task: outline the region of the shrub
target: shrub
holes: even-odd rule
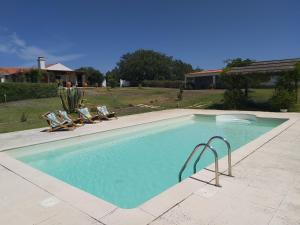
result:
[[[21,115],[20,120],[20,122],[26,122],[27,120],[27,114],[23,112]]]
[[[297,101],[297,87],[295,88],[296,83],[295,82],[295,73],[286,73],[279,77],[277,81],[275,91],[271,99],[271,105],[273,110],[277,111],[281,109],[289,109],[294,106],[294,105]]]
[[[271,106],[274,111],[278,111],[281,109],[290,109],[295,103],[295,99],[294,95],[292,95],[289,91],[285,90],[281,89],[283,90],[279,90],[275,91],[275,92],[271,99]]]
[[[184,83],[183,81],[179,80],[148,80],[144,80],[142,84],[146,87],[156,87],[173,88],[179,88],[183,87]]]
[[[34,69],[26,73],[25,74],[26,80],[27,82],[36,83],[40,82],[42,78],[47,76],[47,72],[39,69]]]
[[[114,68],[112,71],[108,71],[106,74],[106,85],[112,87],[110,88],[114,88],[118,86],[119,86],[120,78],[120,76],[118,68]]]
[[[65,111],[69,112],[67,113],[72,113],[76,112],[76,109],[82,104],[83,100],[84,93],[81,89],[77,88],[63,88],[59,90],[59,96],[61,100],[62,105]]]
[[[57,85],[55,84],[32,83],[31,83],[0,83],[0,102],[5,102],[5,94],[6,96],[6,101],[12,101],[29,99],[40,98],[44,98],[53,97],[57,96]]]
[[[183,89],[181,86],[177,95],[177,100],[180,101],[183,99]]]
[[[247,100],[247,99],[244,94],[240,89],[233,89],[229,90],[226,90],[224,93],[224,104],[226,108],[231,109],[237,109],[242,108],[242,107],[245,103]]]
[[[118,81],[114,79],[108,79],[107,81],[108,85],[112,88],[114,88],[118,86]]]

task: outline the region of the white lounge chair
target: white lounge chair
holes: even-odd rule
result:
[[[79,112],[79,117],[84,121],[82,122],[91,123],[100,122],[100,118],[99,115],[91,115],[91,113],[90,113],[88,108],[86,107],[82,108],[77,109],[78,114]]]
[[[69,115],[68,114],[66,111],[62,110],[58,110],[57,112],[60,117],[61,118],[66,121],[67,121],[71,124],[74,124],[74,126],[78,126],[78,124],[83,125],[83,122],[81,118],[74,119]]]
[[[117,119],[116,113],[114,112],[110,112],[104,104],[103,106],[99,106],[95,107],[97,108],[97,111],[100,117],[106,119],[108,119],[114,117]]]
[[[64,121],[59,120],[54,112],[48,112],[42,116],[45,118],[47,122],[50,127],[51,128],[47,131],[49,132],[61,130],[72,130],[76,127],[68,121],[66,120],[62,120]]]

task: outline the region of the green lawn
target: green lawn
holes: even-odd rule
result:
[[[117,112],[119,116],[157,110],[180,107],[181,108],[210,108],[215,104],[221,102],[223,97],[223,90],[185,90],[183,94],[183,100],[179,102],[177,100],[178,89],[156,88],[117,88],[108,90],[105,88],[98,88],[94,89],[89,89],[85,91],[85,103],[88,107],[93,109],[97,104],[104,104],[113,110]],[[48,126],[41,116],[44,112],[61,109],[60,99],[56,96],[55,98],[35,99],[11,102],[3,104],[0,104],[0,133],[36,128]],[[273,90],[271,89],[260,89],[251,92],[250,95],[257,101],[264,101],[271,97]],[[142,104],[160,106],[159,109],[140,108],[136,106],[138,104]],[[21,118],[23,113],[27,116],[27,121],[21,123]]]
[[[116,88],[108,90],[105,88],[99,88],[95,89],[87,89],[85,92],[86,105],[90,108],[92,108],[99,104],[104,104],[118,113],[118,116],[145,112],[155,110],[153,109],[136,107],[137,104],[142,104],[160,106],[159,109],[176,108],[178,104],[177,97],[178,89],[156,88]],[[10,102],[4,104],[0,104],[0,133],[43,127],[47,125],[45,121],[40,117],[44,112],[61,109],[60,99],[56,96],[55,98],[35,99]],[[209,91],[184,91],[183,100],[179,103],[179,107],[187,107],[196,104],[203,104],[203,107],[218,102],[222,99],[223,90],[213,90]],[[24,112],[27,117],[27,121],[21,123],[21,117]]]

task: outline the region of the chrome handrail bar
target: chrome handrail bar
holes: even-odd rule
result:
[[[181,179],[183,171],[185,170],[187,165],[188,165],[189,162],[192,158],[195,153],[199,148],[201,146],[206,146],[206,144],[205,143],[201,143],[201,144],[196,145],[193,150],[190,154],[188,158],[187,158],[180,171],[178,177],[179,182],[181,182],[182,179]]]
[[[205,146],[202,150],[199,156],[199,160],[200,159],[204,152],[208,149],[212,151],[214,155],[215,159],[215,184],[216,186],[220,186],[219,181],[219,172],[218,159],[218,155],[216,150],[207,144],[203,143],[196,145],[195,147],[185,162],[180,171],[178,178],[180,183],[182,179],[182,174],[186,168],[186,167],[191,159],[192,157],[199,148],[199,147],[204,146]]]
[[[215,136],[211,138],[210,138],[205,147],[204,148],[204,149],[207,148],[214,139],[218,139],[223,141],[227,145],[228,157],[227,155],[228,159],[228,175],[231,176],[232,176],[231,153],[231,146],[229,142],[223,137],[219,136]],[[193,170],[194,173],[196,173],[196,170],[197,164],[199,161],[201,156],[199,155],[196,159],[194,163]]]

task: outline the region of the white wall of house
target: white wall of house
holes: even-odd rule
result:
[[[0,75],[0,83],[4,83],[5,81],[5,76],[4,75]]]
[[[106,87],[107,85],[107,84],[105,77],[102,83],[102,87]]]
[[[120,79],[120,87],[126,87],[130,86],[130,82],[125,80]]]

